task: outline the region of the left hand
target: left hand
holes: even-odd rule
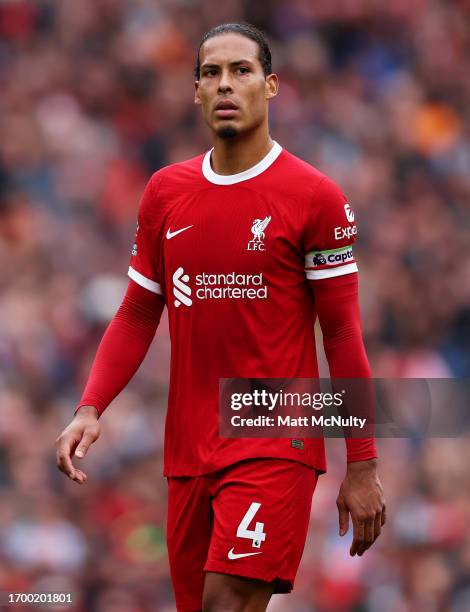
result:
[[[353,525],[353,540],[350,550],[350,556],[356,555],[361,556],[375,541],[381,533],[381,527],[386,523],[386,509],[382,486],[377,473],[376,459],[365,461],[349,462],[346,476],[341,485],[336,502],[339,515],[339,530],[340,536],[344,536],[349,530],[349,515],[350,513]]]

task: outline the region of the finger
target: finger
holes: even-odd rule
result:
[[[369,518],[364,523],[364,538],[363,542],[358,551],[358,555],[361,556],[372,544],[374,540],[374,518]]]
[[[339,524],[339,535],[344,536],[348,532],[349,526],[349,512],[345,504],[341,501],[337,501],[338,514]]]
[[[381,526],[383,526],[386,522],[386,508],[385,504],[384,504],[381,515]]]
[[[77,442],[72,439],[65,439],[61,441],[60,440],[57,452],[57,465],[60,470],[64,473],[72,480],[77,480],[77,482],[82,481],[82,476],[78,474],[84,474],[80,471],[77,471],[72,462],[70,456],[73,448]]]
[[[86,431],[82,437],[82,438],[75,451],[75,455],[79,458],[84,457],[89,447],[94,441],[94,436]]]
[[[73,480],[75,481],[79,484],[85,484],[87,481],[87,475],[82,471],[78,469],[75,469],[75,476]]]
[[[382,513],[378,512],[375,517],[374,522],[374,541],[378,538],[381,532],[381,527]]]
[[[67,443],[63,443],[57,452],[57,465],[59,469],[73,479],[75,469],[70,458],[70,445]]]
[[[350,555],[353,556],[360,550],[364,541],[364,521],[356,520],[353,519],[353,541],[350,550]]]

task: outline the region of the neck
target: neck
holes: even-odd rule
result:
[[[225,175],[236,174],[250,168],[255,165],[264,158],[273,146],[273,141],[270,136],[266,125],[266,129],[247,134],[242,135],[227,139],[223,139],[217,136],[215,138],[214,147],[211,157],[211,165],[214,172],[218,174]]]

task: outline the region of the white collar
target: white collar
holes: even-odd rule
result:
[[[273,141],[274,144],[266,156],[255,165],[248,169],[238,173],[229,175],[222,175],[215,173],[212,169],[210,159],[213,148],[205,154],[202,165],[202,171],[205,178],[210,182],[219,185],[230,185],[256,177],[267,169],[277,158],[282,151],[282,147],[275,141]]]

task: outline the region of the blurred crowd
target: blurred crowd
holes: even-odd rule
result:
[[[54,439],[71,418],[100,338],[127,285],[126,271],[135,230],[137,202],[151,173],[162,166],[197,155],[211,145],[192,92],[195,51],[203,32],[219,22],[248,20],[268,31],[281,88],[271,107],[271,135],[281,144],[340,183],[359,219],[359,241],[355,251],[359,262],[364,339],[376,377],[470,377],[470,3],[466,0],[411,0],[386,3],[361,0],[223,0],[79,0],[0,0],[0,592],[60,591],[74,593],[73,611],[172,612],[174,605],[165,545],[166,482],[161,476],[162,443],[168,375],[169,337],[165,318],[153,346],[133,381],[102,417],[103,435],[83,462],[90,481],[82,487],[67,480],[55,467]],[[314,498],[310,533],[293,595],[273,597],[272,612],[463,612],[470,609],[470,450],[465,438],[424,440],[379,440],[380,472],[386,494],[389,519],[382,538],[362,558],[348,556],[351,534],[339,539],[335,500],[344,471],[344,441],[328,440],[329,473],[320,478]]]

